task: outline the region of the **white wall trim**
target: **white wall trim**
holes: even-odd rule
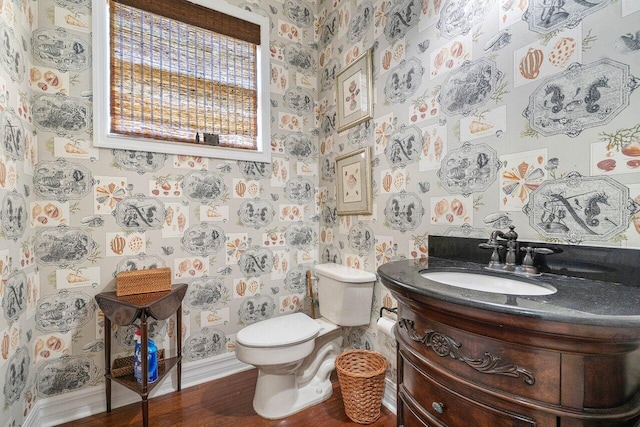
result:
[[[397,387],[395,382],[388,378],[385,378],[385,386],[382,403],[388,410],[397,415]]]
[[[38,400],[24,422],[23,427],[47,427],[79,419],[106,411],[106,403],[104,382],[97,386],[84,388],[80,390],[45,399]],[[182,375],[182,385],[183,389],[214,380],[254,368],[237,360],[234,353],[228,353],[217,357],[183,364]],[[137,394],[112,381],[112,409],[141,401]],[[176,379],[175,368],[172,373],[151,393],[150,398],[166,394],[175,391]],[[81,407],[78,402],[82,402]]]
[[[99,385],[45,399],[38,400],[24,422],[22,427],[48,427],[76,420],[106,411],[105,391],[104,384]],[[254,368],[237,360],[233,352],[213,358],[183,364],[182,385],[183,389],[245,371]],[[112,382],[112,407],[115,408],[134,403],[140,402],[140,397],[136,394],[117,383]],[[396,415],[396,384],[390,379],[386,378],[382,405]],[[166,394],[175,391],[176,376],[175,371],[152,392],[150,398]],[[83,402],[81,407],[78,402]]]

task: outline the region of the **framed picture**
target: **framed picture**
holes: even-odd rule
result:
[[[337,215],[372,214],[371,166],[370,165],[370,147],[366,147],[336,158],[337,196]]]
[[[372,118],[372,58],[371,49],[356,59],[347,67],[336,75],[337,83],[337,98],[338,102],[337,123],[337,131],[341,132],[347,129]]]

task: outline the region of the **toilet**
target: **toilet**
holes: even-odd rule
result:
[[[300,312],[277,317],[252,324],[240,330],[236,337],[236,357],[241,361],[255,366],[259,369],[253,404],[254,409],[262,418],[277,419],[286,417],[325,400],[332,395],[331,373],[334,369],[335,358],[340,354],[342,346],[341,326],[356,326],[369,324],[373,297],[373,288],[376,278],[375,274],[336,264],[320,264],[313,267],[318,278],[317,291],[321,319],[314,319]]]

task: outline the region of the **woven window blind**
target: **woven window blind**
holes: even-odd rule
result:
[[[196,143],[196,134],[211,133],[219,135],[220,146],[256,150],[257,143],[257,44],[124,4],[110,0],[111,81],[110,85],[111,133],[159,140]],[[190,3],[180,0],[171,4]]]

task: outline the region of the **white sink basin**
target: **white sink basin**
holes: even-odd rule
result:
[[[527,295],[529,296],[554,294],[558,290],[549,285],[541,285],[524,281],[517,280],[505,277],[500,277],[478,273],[458,272],[439,272],[425,272],[420,274],[425,278],[438,283],[455,287],[486,292],[514,295]]]

